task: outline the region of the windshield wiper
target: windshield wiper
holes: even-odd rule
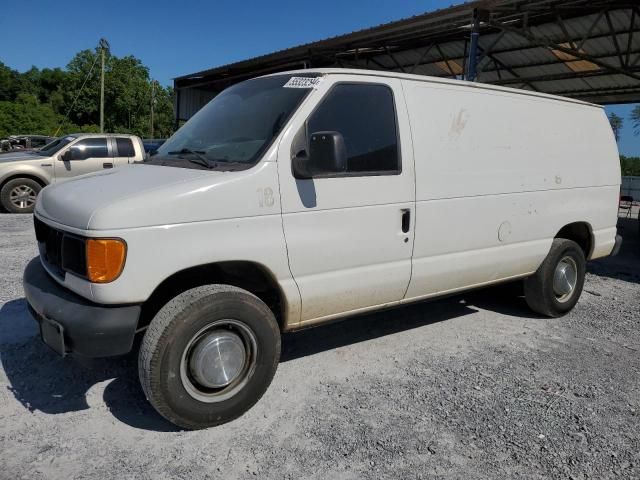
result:
[[[177,155],[190,154],[194,155],[197,159],[185,158],[185,159],[189,161],[206,167],[207,168],[211,169],[216,167],[216,162],[211,163],[208,158],[204,156],[204,151],[193,150],[186,148],[182,148],[181,150],[168,152],[169,155]],[[183,158],[185,157],[178,157]]]

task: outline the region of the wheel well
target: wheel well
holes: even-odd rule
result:
[[[576,222],[564,226],[556,235],[555,238],[562,238],[574,241],[580,246],[584,253],[586,259],[590,258],[593,246],[593,242],[590,224],[583,222]]]
[[[146,327],[161,308],[170,300],[181,293],[196,287],[211,284],[225,284],[235,286],[246,290],[252,293],[262,300],[272,311],[282,330],[283,327],[285,302],[283,293],[273,275],[264,267],[254,262],[242,261],[229,261],[197,266],[183,270],[172,275],[163,281],[154,291],[147,301],[143,304],[138,328]]]
[[[35,175],[31,174],[21,174],[17,173],[19,174],[14,174],[4,179],[0,184],[0,189],[8,182],[15,179],[22,178],[27,178],[35,181],[43,187],[47,186],[47,182],[41,178]]]

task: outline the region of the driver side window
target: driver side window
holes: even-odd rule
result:
[[[333,87],[308,120],[308,132],[333,131],[340,133],[343,137],[347,152],[347,175],[388,174],[399,174],[401,170],[394,100],[392,90],[387,85],[360,83],[339,83]]]
[[[84,160],[90,158],[108,158],[108,153],[107,142],[105,138],[87,138],[79,141],[70,147],[71,155],[71,160]]]

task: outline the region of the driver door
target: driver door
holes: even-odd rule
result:
[[[283,223],[291,272],[299,288],[302,304],[300,322],[315,322],[350,312],[397,303],[403,299],[410,280],[413,243],[415,195],[413,156],[406,112],[400,82],[395,79],[379,79],[365,82],[360,75],[344,75],[337,81],[325,80],[298,113],[281,142],[278,157]],[[313,132],[337,132],[343,137],[347,152],[347,172],[305,179],[297,179],[292,172],[291,158],[295,151],[296,137],[306,132],[307,140]]]
[[[104,168],[109,168],[113,166],[113,161],[108,151],[107,143],[107,139],[103,137],[89,137],[79,140],[72,144],[64,151],[60,153],[54,167],[55,181],[63,181],[69,178],[101,170]],[[68,150],[71,153],[65,155]]]

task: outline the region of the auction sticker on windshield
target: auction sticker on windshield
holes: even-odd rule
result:
[[[286,88],[316,88],[322,82],[322,77],[294,77],[296,76],[290,78],[284,86]]]

